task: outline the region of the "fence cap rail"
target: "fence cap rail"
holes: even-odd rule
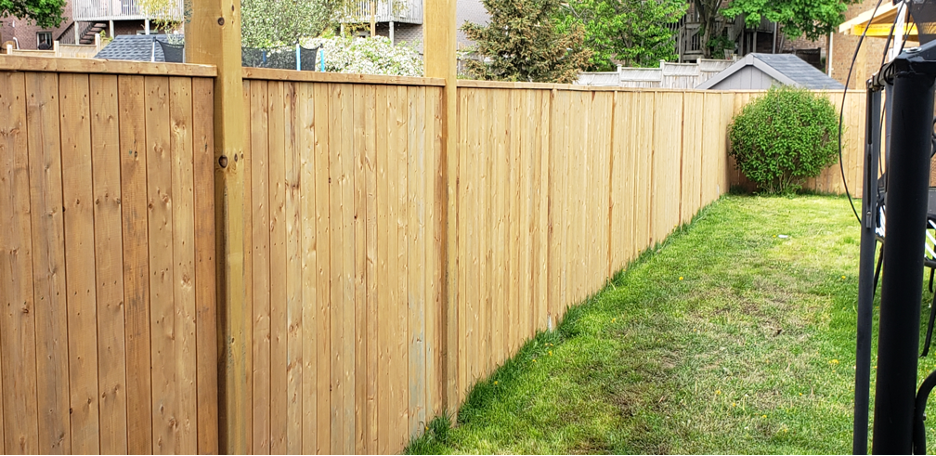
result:
[[[300,82],[338,83],[396,85],[423,86],[433,86],[444,87],[446,80],[439,78],[432,78],[397,76],[372,75],[358,74],[302,71],[264,68],[243,67],[243,79],[252,80],[274,80]]]
[[[202,77],[217,77],[217,70],[215,66],[207,65],[126,61],[76,58],[58,58],[6,55],[0,55],[0,71],[24,71],[43,72],[127,74],[135,75],[179,76]]]
[[[731,90],[710,90],[675,88],[635,87],[601,86],[576,85],[566,84],[489,81],[475,80],[458,80],[458,88],[495,89],[521,89],[544,90],[600,92],[625,92],[646,93],[650,92],[671,93],[692,93],[715,94],[725,93],[738,94],[748,93],[753,94],[762,94],[768,92],[764,90],[753,90],[749,89]],[[843,90],[813,90],[817,93],[841,94]],[[864,94],[865,90],[850,89],[846,91],[850,95],[857,94]]]

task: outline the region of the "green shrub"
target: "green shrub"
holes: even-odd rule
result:
[[[771,88],[766,95],[750,103],[733,119],[728,132],[732,147],[730,154],[735,157],[737,168],[763,191],[770,193],[790,193],[799,189],[804,179],[818,176],[823,169],[837,162],[838,117],[831,102],[819,94],[814,94],[805,89],[784,86]]]

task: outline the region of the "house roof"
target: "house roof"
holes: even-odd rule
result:
[[[698,86],[697,89],[711,89],[727,78],[747,67],[754,67],[782,84],[803,87],[814,90],[843,90],[844,86],[809,64],[794,54],[766,54],[752,53]]]
[[[120,60],[143,61],[147,61],[166,62],[160,45],[155,45],[155,59],[153,59],[154,51],[154,40],[165,41],[167,35],[116,35],[112,42],[99,51],[95,58],[100,59]]]

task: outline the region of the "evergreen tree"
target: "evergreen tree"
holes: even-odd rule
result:
[[[559,0],[482,0],[491,17],[487,26],[467,23],[462,28],[470,39],[477,43],[477,52],[481,58],[467,62],[467,70],[477,79],[528,82],[570,83],[577,80],[579,72],[586,67],[592,52],[584,48],[584,31],[580,25],[572,27],[564,34],[553,23],[552,18],[559,6]]]

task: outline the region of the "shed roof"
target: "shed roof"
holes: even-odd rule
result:
[[[95,58],[100,59],[142,61],[150,62],[153,57],[154,49],[154,40],[166,41],[166,35],[119,35],[115,36],[112,42],[99,51]],[[165,58],[163,54],[161,46],[155,45],[155,62],[165,62]]]
[[[843,90],[844,86],[809,64],[794,54],[766,54],[752,53],[698,86],[697,89],[713,89],[721,82],[745,68],[754,67],[782,84],[808,88],[814,90]]]

